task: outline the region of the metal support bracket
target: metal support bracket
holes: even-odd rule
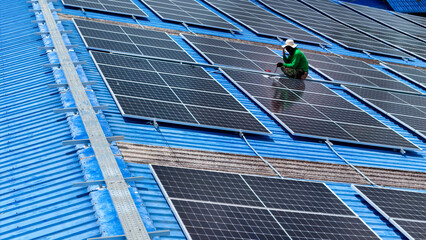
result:
[[[77,112],[78,110],[77,106],[72,108],[68,108],[54,109],[53,110],[54,113],[60,113]],[[109,106],[107,105],[102,105],[98,106],[93,106],[93,110],[97,112],[97,111],[101,110],[105,110],[108,109]]]
[[[59,67],[60,65],[60,63],[50,63],[48,64],[44,64],[41,66],[46,67]],[[87,61],[75,61],[77,62],[73,62],[74,66],[87,64]]]
[[[36,0],[32,0],[30,1],[25,2],[27,3],[37,3],[40,1]],[[47,0],[47,2],[57,2],[57,0]]]
[[[86,239],[88,240],[126,240],[126,239],[125,235],[117,235],[117,236],[99,237],[91,238]],[[160,230],[162,231],[158,231],[148,232],[149,237],[151,238],[157,236],[165,236],[170,235],[170,230]]]
[[[40,47],[37,49],[42,50],[52,50],[56,48],[53,46],[42,46],[44,47]],[[66,45],[65,47],[68,49],[77,48],[80,46],[78,45]]]
[[[48,84],[47,87],[49,88],[53,88],[68,87],[68,83],[62,83],[60,84]],[[82,85],[85,86],[91,85],[95,85],[98,83],[95,81],[89,81],[85,82],[82,82]]]
[[[153,126],[157,129],[159,126],[158,122],[154,119],[153,122]]]
[[[88,139],[78,139],[74,140],[68,140],[62,141],[62,145],[73,145],[82,144],[86,144],[90,143],[90,140]],[[124,136],[112,136],[110,137],[106,137],[106,140],[110,143],[114,141],[124,140]]]
[[[47,21],[43,19],[39,19],[37,20],[32,20],[31,23],[43,23]],[[57,22],[61,21],[61,19],[55,19],[56,23]]]
[[[105,181],[106,180],[95,180],[95,181],[77,182],[73,183],[72,186],[75,187],[83,187],[95,185],[99,185],[106,184]],[[124,178],[125,182],[128,183],[128,182],[144,180],[144,178],[143,176],[139,176],[137,177],[132,177]]]
[[[50,34],[48,31],[46,32],[37,32],[33,34],[38,35],[42,35],[47,34],[45,35]],[[72,30],[64,30],[60,31],[61,34],[68,33],[72,33]]]
[[[39,9],[29,9],[29,12],[40,12],[43,10]],[[60,12],[63,10],[61,9],[49,9],[53,12]],[[35,0],[34,2],[36,2]]]

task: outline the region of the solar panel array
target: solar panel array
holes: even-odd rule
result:
[[[323,183],[250,176],[244,175],[160,166],[152,166],[157,181],[162,186],[163,192],[176,211],[175,213],[186,233],[191,239],[323,239],[379,239],[375,233],[357,216]]]
[[[331,80],[339,81],[368,86],[378,87],[379,88],[397,90],[406,92],[419,93],[418,91],[377,69],[362,61],[331,56],[327,56],[313,53],[304,53],[308,59],[310,67]]]
[[[423,87],[424,88],[426,88],[426,70],[413,68],[411,67],[407,67],[396,65],[386,64],[385,67],[400,76],[414,83]]]
[[[400,230],[405,235],[410,239],[426,239],[426,193],[391,189],[374,187],[358,186],[353,185],[353,188],[370,204]]]
[[[353,9],[381,23],[396,29],[402,32],[410,34],[425,42],[426,42],[426,33],[425,28],[418,25],[407,20],[401,18],[393,14],[388,11],[376,8],[355,4],[348,3],[344,3],[344,5],[348,6]]]
[[[204,0],[204,1],[223,13],[260,35],[268,36],[272,37],[289,38],[309,43],[329,45],[329,44],[312,34],[261,8],[248,0],[235,0],[231,1],[225,0]]]
[[[257,103],[285,128],[293,135],[321,139],[326,139],[365,145],[385,147],[397,149],[418,149],[418,147],[391,129],[329,89],[322,84],[308,81],[301,81],[296,79],[278,78],[272,78],[259,74],[226,69],[222,70],[231,81]]]
[[[426,97],[422,96],[411,95],[400,93],[393,93],[385,91],[361,88],[357,87],[348,86],[344,87],[349,90],[353,94],[359,98],[395,120],[415,132],[426,140]]]
[[[356,29],[365,34],[375,37],[378,41],[382,41],[390,45],[403,50],[416,57],[426,60],[426,48],[424,47],[425,43],[419,40],[399,32],[364,16],[359,14],[348,8],[329,0],[311,0],[305,1],[308,5],[312,6],[326,14]]]
[[[158,15],[161,19],[202,26],[226,30],[241,31],[241,30],[203,6],[195,0],[140,0]]]
[[[123,116],[151,120],[217,129],[263,134],[269,134],[269,131],[228,92],[202,68],[174,63],[99,52],[92,52],[93,57]]]
[[[372,53],[376,53],[385,55],[401,57],[407,55],[396,48],[392,48],[385,44],[359,32],[354,30],[351,28],[320,13],[300,2],[291,0],[260,0],[264,5],[284,16],[301,25],[331,40],[332,40],[349,49],[365,51]],[[292,6],[291,10],[290,12],[288,6]]]
[[[277,62],[282,62],[282,57],[281,57],[267,47],[245,44],[215,39],[192,36],[193,35],[183,35],[186,41],[192,46],[211,63],[214,64],[244,68],[262,71],[275,71]]]
[[[74,19],[74,20],[79,32],[83,39],[87,48],[94,50],[100,50],[104,51],[122,53],[155,57],[167,59],[171,59],[194,62],[194,61],[170,36],[163,32],[153,31],[130,27],[84,20]]]
[[[144,17],[149,17],[143,11],[130,0],[62,0],[62,3],[66,6],[76,7],[81,8],[99,11],[133,16]]]

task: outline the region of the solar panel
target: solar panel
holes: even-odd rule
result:
[[[314,10],[301,2],[289,0],[260,0],[261,3],[280,14],[305,27],[331,40],[332,40],[349,49],[364,51],[385,55],[401,57],[407,56],[408,55],[395,48],[391,48],[387,45],[357,31]],[[290,12],[288,6],[293,6]]]
[[[193,66],[128,56],[97,52],[91,52],[92,56],[123,116],[127,117],[151,120],[194,126],[224,130],[260,134],[269,134],[270,132],[227,91],[202,68]]]
[[[418,93],[418,91],[392,77],[362,61],[352,59],[348,59],[311,53],[305,53],[305,55],[308,59],[311,69],[312,68],[330,80],[339,81],[368,86],[373,86],[378,88],[389,89],[407,92]]]
[[[275,71],[277,62],[282,62],[282,57],[281,57],[267,47],[231,42],[222,40],[199,37],[190,35],[183,35],[184,39],[209,61],[209,63],[250,69],[261,71]]]
[[[153,166],[154,169],[157,176],[161,181],[162,185],[170,198],[177,198],[222,203],[252,206],[263,206],[262,204],[240,175],[236,174],[230,174],[218,172],[204,171],[190,169],[159,166]]]
[[[194,0],[140,0],[161,18],[161,19],[166,20],[190,24],[194,25],[203,26],[219,29],[225,30],[238,31],[238,32],[243,31],[236,27],[224,19],[214,13],[196,1]]]
[[[424,48],[424,42],[399,32],[395,30],[366,17],[355,12],[354,11],[339,4],[328,0],[312,0],[306,1],[300,0],[337,20],[363,33],[373,37],[378,40],[388,44],[393,47],[396,47],[416,57],[426,60],[426,48]]]
[[[176,216],[189,239],[326,239],[378,239],[377,235],[346,206],[333,192],[322,183],[291,180],[217,172],[170,167],[160,166],[151,166],[156,180],[161,187]]]
[[[281,240],[290,239],[268,210],[264,209],[242,207],[208,203],[202,202],[193,202],[173,199],[171,201],[175,208],[188,233],[192,239],[262,239]]]
[[[245,93],[260,106],[293,135],[321,139],[327,139],[336,141],[366,145],[400,149],[419,149],[418,147],[391,129],[329,89],[322,84],[308,81],[301,81],[296,79],[278,78],[270,78],[260,74],[243,72],[235,70],[222,70],[229,79],[241,90]]]
[[[400,65],[383,64],[385,67],[398,75],[418,85],[424,88],[426,88],[426,70],[409,67],[399,66]]]
[[[369,239],[379,239],[376,234],[369,229],[364,223],[357,218],[344,216],[336,216],[313,214],[312,213],[296,212],[273,211],[271,212],[287,232],[291,239]],[[305,227],[307,226],[313,226],[311,227]]]
[[[394,93],[383,91],[349,86],[345,86],[346,89],[357,97],[393,119],[413,131],[417,134],[426,139],[426,97],[399,93]]]
[[[385,217],[388,219],[410,239],[426,239],[426,205],[424,204],[426,201],[426,193],[402,190],[375,187],[359,186],[353,185],[353,188],[370,204]]]
[[[195,62],[170,36],[163,32],[152,31],[143,29],[117,25],[77,19],[74,20],[79,32],[83,39],[87,48],[94,50],[131,54],[138,55],[148,56],[166,59],[172,59],[193,62]]]
[[[254,32],[260,35],[272,37],[289,38],[308,43],[330,45],[327,42],[306,31],[267,11],[248,0],[235,0],[231,1],[225,0],[204,0],[204,1],[231,18],[240,23]]]
[[[417,24],[422,27],[426,28],[426,18],[421,16],[417,16],[415,15],[402,13],[396,12],[394,12],[394,14],[400,17],[410,21]]]
[[[62,3],[66,6],[81,8],[99,11],[110,13],[114,13],[139,17],[147,18],[148,16],[135,4],[130,0],[62,0]]]
[[[342,3],[345,5],[383,24],[387,26],[398,30],[407,34],[409,34],[425,42],[426,42],[426,32],[424,28],[418,25],[407,20],[401,18],[393,14],[388,11],[376,8],[356,4],[346,3]]]
[[[339,199],[330,190],[325,184],[321,183],[305,181],[299,181],[280,179],[251,176],[242,176],[245,180],[267,208],[282,209],[295,211],[323,213],[354,216],[354,213]]]

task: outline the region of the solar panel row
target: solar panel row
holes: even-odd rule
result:
[[[374,232],[363,222],[323,183],[291,180],[215,172],[160,166],[152,166],[157,180],[161,185],[165,194],[176,211],[177,216],[192,239],[329,239],[378,239]]]
[[[304,53],[309,60],[309,63],[312,68],[326,77],[331,80],[339,81],[368,86],[372,86],[378,88],[395,90],[414,93],[419,93],[418,91],[390,76],[377,69],[362,61],[352,59],[348,59],[311,53]]]
[[[424,28],[426,28],[426,18],[421,16],[418,16],[410,14],[400,13],[398,12],[394,12],[394,14],[402,18],[410,21]]]
[[[411,35],[425,42],[426,42],[426,32],[424,28],[418,25],[407,20],[401,18],[393,14],[388,11],[376,8],[356,4],[346,3],[342,3],[345,5],[356,11],[369,17],[389,27],[396,29],[400,31]]]
[[[166,33],[130,27],[84,20],[74,19],[74,21],[84,41],[87,48],[95,50],[101,50],[111,52],[125,53],[139,55],[156,57],[166,59],[171,59],[194,62],[194,60],[168,35]]]
[[[226,30],[241,31],[241,30],[203,6],[195,0],[140,0],[158,15],[161,19],[202,26]]]
[[[203,0],[206,2],[221,12],[222,12],[251,30],[260,35],[268,36],[272,37],[289,38],[308,43],[330,45],[325,41],[324,41],[312,34],[286,21],[279,17],[274,15],[258,6],[249,0],[235,0],[231,1],[225,0]]]
[[[98,52],[91,52],[97,66],[122,112],[123,116],[137,118],[211,128],[217,129],[265,134],[270,132],[250,113],[228,92],[202,68],[174,63]]]
[[[418,69],[410,67],[406,67],[398,65],[387,64],[383,64],[385,67],[398,75],[418,85],[424,88],[426,88],[426,70]]]
[[[425,139],[426,139],[426,97],[399,93],[393,93],[385,91],[361,88],[357,87],[348,86],[344,87],[360,99],[382,112],[413,131]]]
[[[76,7],[81,8],[94,10],[111,13],[116,13],[126,15],[142,17],[148,17],[145,13],[130,0],[62,0],[62,3],[66,6]]]
[[[251,69],[261,71],[274,71],[276,68],[276,63],[282,61],[282,58],[266,47],[244,44],[221,40],[200,37],[189,35],[182,35],[186,41],[190,44],[207,59],[212,63],[215,64],[230,66],[234,67]]]
[[[294,79],[280,78],[270,78],[260,74],[250,73],[227,69],[222,70],[231,81],[251,98],[255,101],[276,120],[293,135],[298,136],[332,140],[367,145],[393,148],[412,149],[419,149],[415,145],[391,129],[355,106],[326,87],[322,84]]]
[[[403,57],[408,55],[399,50],[391,47],[366,35],[354,30],[353,29],[318,12],[306,5],[300,2],[291,0],[260,0],[264,5],[277,12],[283,16],[331,40],[336,42],[345,47],[351,49],[392,56]],[[290,12],[288,6],[292,6],[291,10]]]
[[[403,190],[390,189],[386,188],[361,186],[352,185],[352,187],[369,203],[386,218],[390,219],[390,222],[396,226],[405,235],[410,239],[426,239],[426,205],[424,204],[426,201],[426,193]]]
[[[346,7],[337,3],[327,0],[310,0],[304,2],[339,21],[363,33],[374,37],[379,41],[383,41],[391,46],[396,47],[408,53],[421,59],[426,60],[426,48],[424,48],[425,43],[424,42],[399,32],[362,15],[361,15]]]

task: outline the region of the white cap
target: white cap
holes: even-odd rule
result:
[[[285,45],[281,46],[284,48],[288,46],[293,47],[291,48],[295,48],[297,47],[297,43],[296,45],[292,39],[287,39],[285,43]]]

